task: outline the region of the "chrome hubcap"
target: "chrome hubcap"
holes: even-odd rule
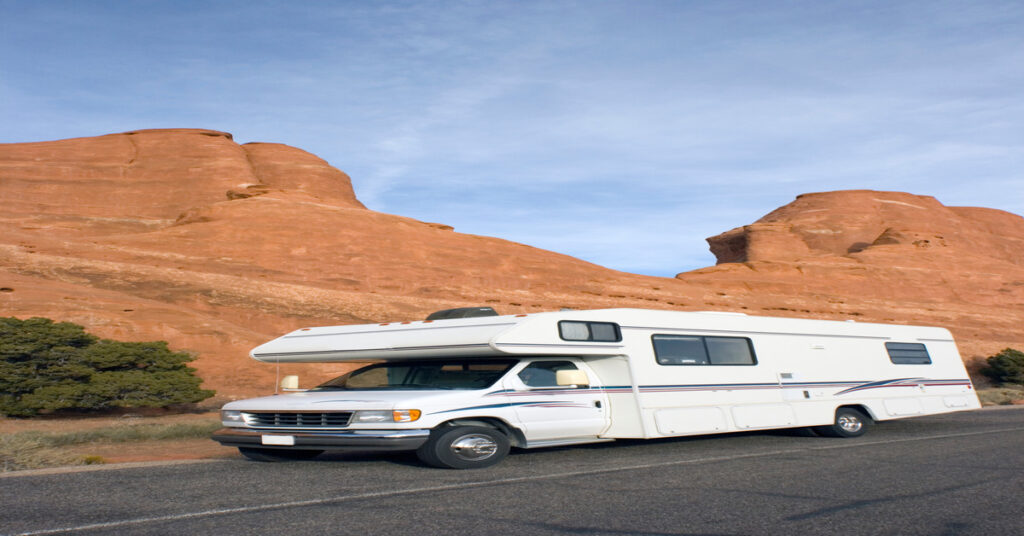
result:
[[[496,442],[488,436],[481,434],[470,434],[459,438],[452,442],[450,449],[452,453],[463,460],[472,461],[477,461],[488,458],[497,452],[498,446]]]
[[[843,415],[838,418],[837,423],[840,428],[846,432],[851,433],[856,433],[862,428],[863,424],[858,418],[847,415]]]

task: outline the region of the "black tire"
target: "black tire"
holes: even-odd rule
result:
[[[871,419],[861,412],[852,408],[839,408],[836,412],[833,425],[812,427],[812,431],[822,436],[829,437],[848,438],[861,436],[865,434],[870,423]]]
[[[324,450],[300,450],[278,449],[268,449],[244,447],[238,447],[239,452],[247,458],[255,461],[268,462],[280,462],[312,459],[322,453]]]
[[[435,467],[458,469],[475,469],[488,467],[498,463],[508,454],[511,444],[507,436],[493,428],[474,426],[458,426],[435,429],[426,443],[417,450],[417,455],[422,462]]]

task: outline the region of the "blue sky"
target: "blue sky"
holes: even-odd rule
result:
[[[715,263],[704,238],[753,221],[804,192],[867,188],[931,195],[948,205],[987,206],[1024,215],[1024,3],[979,1],[826,2],[814,1],[443,2],[69,1],[0,0],[0,143],[52,140],[148,128],[191,127],[232,131],[237,141],[282,142],[314,153],[351,175],[357,195],[370,209],[453,225],[457,231],[498,237],[564,253],[619,270],[665,276]]]

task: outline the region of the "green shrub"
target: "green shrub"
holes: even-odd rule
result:
[[[987,366],[981,369],[981,373],[987,376],[996,382],[1007,384],[1024,384],[1024,352],[1010,348],[1006,348],[1000,352],[987,358]]]
[[[65,322],[57,323],[45,318],[22,320],[15,318],[0,318],[0,413],[12,416],[31,416],[43,411],[64,410],[102,410],[114,408],[160,407],[201,401],[213,395],[214,391],[199,389],[201,380],[193,375],[195,370],[185,365],[193,359],[188,353],[169,351],[166,342],[123,342],[101,339],[87,333],[82,326]]]

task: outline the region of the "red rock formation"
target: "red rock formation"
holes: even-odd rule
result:
[[[966,207],[946,207],[933,198],[901,193],[858,190],[801,195],[792,203],[772,212],[753,224],[732,230],[707,240],[719,263],[795,259],[822,256],[846,256],[864,251],[874,246],[903,244],[923,248],[946,248],[953,244],[956,249],[1024,266],[1024,230],[1020,216],[993,209]]]
[[[355,196],[348,176],[307,152],[277,144],[235,144],[228,133],[173,128],[51,142],[0,145],[0,315],[48,317],[81,323],[102,336],[138,340],[167,339],[173,348],[198,352],[196,365],[208,386],[231,398],[261,393],[273,386],[274,367],[251,361],[245,354],[254,345],[299,326],[417,319],[436,309],[487,304],[506,314],[561,308],[630,307],[739,311],[761,314],[945,325],[954,330],[967,357],[976,358],[1009,346],[1024,347],[1024,269],[1021,257],[1024,224],[1019,216],[987,209],[944,207],[932,198],[889,192],[837,192],[805,195],[751,225],[708,239],[720,265],[666,279],[615,272],[566,256],[494,238],[455,233],[450,227],[366,210]],[[338,371],[339,365],[308,365],[283,370],[319,377]]]
[[[945,207],[933,198],[896,192],[846,191],[803,195],[752,224],[707,239],[720,264],[715,267],[676,276],[683,281],[717,286],[742,301],[747,308],[771,311],[770,301],[783,312],[833,318],[846,316],[860,320],[941,325],[954,330],[967,357],[977,358],[1007,346],[1021,346],[1024,324],[1024,218],[998,210],[968,207]]]

